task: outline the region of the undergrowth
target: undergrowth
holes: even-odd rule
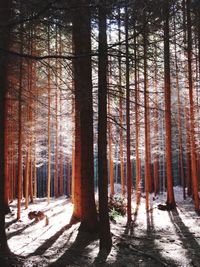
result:
[[[120,195],[113,195],[108,197],[108,202],[109,216],[111,221],[116,221],[117,217],[124,216],[126,213],[127,206],[125,198]],[[96,202],[97,211],[99,211],[99,205],[97,199]]]
[[[110,196],[108,200],[109,214],[110,220],[114,221],[120,216],[124,216],[126,213],[126,202],[124,198],[118,195],[112,195],[114,196]]]

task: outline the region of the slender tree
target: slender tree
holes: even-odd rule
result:
[[[173,187],[172,165],[172,152],[171,147],[172,149],[171,127],[172,123],[171,122],[171,91],[170,70],[170,50],[169,23],[169,0],[166,0],[164,4],[164,19],[165,17],[164,26],[164,90],[165,100],[164,98],[165,104],[165,119],[166,141],[165,147],[166,159],[166,163],[167,185],[167,208],[172,209],[176,206],[175,201]]]
[[[22,75],[23,69],[23,60],[24,59],[20,58],[19,75],[19,85],[18,92],[19,90],[18,97],[18,129],[19,127],[18,134],[18,194],[17,213],[17,219],[19,220],[21,216],[21,208],[22,190],[23,170],[23,154],[22,147],[23,139],[22,120],[22,111],[23,113],[22,104],[22,85],[23,73]],[[24,40],[23,33],[23,28],[21,24],[20,29],[20,53],[23,53],[23,38]]]
[[[149,193],[151,190],[151,177],[150,158],[150,146],[149,117],[149,100],[148,87],[147,68],[147,31],[146,12],[144,9],[144,19],[145,17],[144,24],[143,38],[144,60],[144,113],[145,133],[145,183],[146,203],[146,207],[147,211],[149,207]]]
[[[48,59],[48,63],[47,78],[47,83],[48,101],[48,159],[47,182],[47,200],[48,204],[50,203],[51,185],[51,92],[50,75],[51,75],[50,68],[50,59]],[[48,43],[47,41],[48,48],[48,52],[50,55],[50,28],[48,25]]]
[[[98,96],[98,114],[99,112],[98,121],[98,174],[99,196],[99,219],[100,221],[99,226],[100,248],[100,252],[104,251],[109,254],[112,244],[110,229],[109,217],[108,208],[108,183],[107,160],[107,67],[108,63],[107,56],[107,45],[106,22],[106,0],[103,0],[99,8],[99,52],[98,75],[98,85],[99,89]]]
[[[136,19],[134,22],[134,57],[135,65],[134,63],[135,71],[134,69],[135,88],[135,141],[136,159],[136,203],[138,204],[140,203],[141,191],[141,184],[140,165],[139,146],[139,105],[139,99],[138,80],[138,64],[137,49],[137,45],[136,28],[135,30],[136,24]]]
[[[8,94],[7,92],[5,102],[6,100],[5,107],[5,128],[4,132],[5,136],[4,138],[5,146],[4,154],[5,156],[4,161],[5,159],[5,191],[4,195],[5,199],[4,198],[5,207],[4,209],[6,214],[10,212],[9,203],[9,197],[10,183],[9,166],[9,148],[8,150],[9,144],[9,132],[8,111]]]
[[[59,100],[59,96],[58,94],[59,90],[58,83],[58,59],[56,59],[56,64],[55,83],[56,91],[55,104],[56,128],[56,142],[55,147],[56,145],[55,165],[55,197],[57,198],[59,195],[59,117],[58,112],[59,108],[58,104]],[[56,45],[55,43],[56,54],[58,54],[58,28],[56,25],[56,41],[55,39]]]
[[[120,138],[120,173],[121,179],[122,195],[125,195],[125,181],[124,168],[124,164],[123,145],[123,99],[122,80],[122,68],[121,49],[121,14],[120,9],[119,7],[118,14],[119,18],[118,19],[118,30],[119,48],[118,66],[119,70],[119,94],[120,92],[119,101],[119,108],[120,126],[119,132]]]
[[[154,82],[155,100],[154,120],[154,150],[155,148],[154,157],[154,194],[157,195],[159,191],[159,151],[158,153],[159,145],[158,141],[159,139],[159,121],[158,102],[158,73],[157,62],[155,62],[155,68],[154,73],[155,71]],[[155,57],[157,60],[157,50],[155,47]]]
[[[27,151],[26,153],[25,168],[25,206],[26,210],[28,208],[29,196],[29,151]],[[27,149],[29,150],[29,148]]]
[[[63,146],[63,141],[62,132],[63,128],[62,127],[62,123],[61,123],[60,124],[60,157],[60,195],[62,196],[64,192],[63,187]],[[61,122],[62,122],[63,117],[62,112],[63,112],[62,105],[63,105],[62,100],[63,96],[62,93],[62,89],[60,86],[60,123]],[[59,54],[62,54],[62,42],[61,31],[59,31]],[[58,80],[59,84],[60,85],[62,80],[61,81],[62,73],[62,65],[60,61],[59,64],[59,75],[60,79]],[[68,190],[70,196],[70,187]],[[69,167],[70,169],[70,165],[69,163]],[[69,176],[69,180],[70,182],[70,178]]]
[[[110,194],[111,196],[114,195],[114,172],[113,155],[113,144],[112,140],[113,136],[112,131],[112,125],[110,119],[108,122],[108,144],[109,154],[108,152],[109,160],[109,170],[110,190]],[[108,114],[110,118],[111,116],[111,98],[109,93],[108,95]],[[110,71],[110,76],[111,74],[111,69]]]
[[[177,92],[178,110],[178,122],[179,140],[179,153],[180,165],[181,175],[181,179],[183,190],[183,196],[184,200],[186,198],[185,185],[185,179],[184,166],[183,149],[182,135],[181,118],[181,108],[180,91],[179,73],[178,61],[177,56],[177,48],[176,31],[176,22],[174,17],[174,29],[175,33],[174,37],[175,51],[175,60],[176,78],[176,88]]]
[[[191,22],[191,13],[190,15],[191,9],[191,2],[192,1],[188,0],[186,1],[187,7],[187,49],[188,69],[188,75],[189,95],[189,104],[190,124],[190,130],[191,158],[192,178],[193,194],[194,198],[195,210],[199,211],[199,204],[198,185],[198,181],[197,166],[196,157],[195,130],[195,125],[194,110],[193,89],[192,67],[192,43]]]
[[[130,145],[131,147],[130,140],[130,76],[129,78],[130,73],[129,54],[129,28],[128,9],[126,4],[125,11],[125,35],[126,55],[126,160],[127,184],[127,223],[131,222],[132,218],[131,211],[131,200],[132,184],[131,165],[131,160],[130,158],[131,154]]]

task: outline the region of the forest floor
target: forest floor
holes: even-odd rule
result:
[[[0,266],[4,267],[9,266],[22,266],[26,267],[37,266],[49,266],[56,267],[69,266],[73,267],[82,266],[113,266],[120,267],[145,266],[149,267],[153,266],[157,267],[162,266],[200,266],[200,216],[195,213],[193,202],[190,198],[183,200],[181,188],[174,187],[177,205],[176,209],[172,211],[162,211],[157,208],[158,203],[164,203],[166,199],[166,192],[155,198],[150,194],[150,210],[147,214],[145,210],[145,198],[141,197],[141,204],[137,209],[133,198],[133,222],[128,227],[126,224],[126,217],[120,217],[116,218],[116,223],[112,222],[111,226],[113,245],[112,249],[105,262],[101,262],[102,258],[98,256],[98,240],[93,236],[89,236],[83,233],[78,232],[79,223],[71,226],[70,227],[69,222],[72,212],[73,207],[68,198],[62,197],[58,199],[51,199],[51,203],[48,206],[46,199],[36,199],[34,204],[30,204],[28,209],[25,209],[23,203],[22,210],[22,216],[20,221],[16,221],[16,201],[10,204],[12,212],[6,216],[6,224],[8,243],[13,255],[6,258],[0,255]],[[48,223],[45,218],[38,222],[28,219],[28,213],[35,210],[44,212],[48,217]]]

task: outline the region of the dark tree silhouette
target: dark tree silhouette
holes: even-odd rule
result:
[[[106,0],[103,0],[99,8],[99,57],[98,80],[99,89],[98,96],[98,109],[99,113],[98,118],[98,173],[99,195],[99,225],[100,247],[100,252],[104,252],[109,253],[111,249],[112,243],[110,229],[109,217],[108,210],[108,182],[107,159],[107,68],[108,64],[107,55],[107,50],[106,17]]]
[[[1,135],[0,142],[0,153],[1,157],[0,162],[0,251],[4,252],[9,251],[5,231],[5,200],[4,196],[5,192],[5,157],[4,153],[5,147],[5,125],[6,117],[5,119],[6,111],[6,93],[8,88],[7,73],[7,54],[1,51],[0,54],[0,137]],[[9,22],[11,7],[11,0],[4,0],[0,2],[0,48],[4,49],[8,49],[9,43]]]
[[[73,37],[74,53],[76,57],[73,61],[74,67],[74,75],[75,97],[76,112],[78,113],[78,127],[80,127],[80,174],[81,196],[81,224],[80,229],[92,232],[97,232],[97,215],[94,197],[94,171],[93,148],[93,115],[92,92],[91,46],[91,25],[90,10],[88,6],[89,1],[83,0],[81,1],[74,1],[74,3],[77,7],[73,15]]]

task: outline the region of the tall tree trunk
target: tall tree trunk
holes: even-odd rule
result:
[[[190,196],[192,195],[192,190],[191,167],[191,155],[190,150],[191,152],[190,143],[190,133],[189,116],[189,111],[187,107],[185,107],[185,113],[186,129],[186,167],[187,183],[187,195]]]
[[[137,79],[137,101],[134,103],[137,103],[138,124],[137,127],[138,127],[136,136],[138,135],[138,153],[137,151],[138,155],[137,169],[138,175],[139,187],[140,187],[139,190],[137,198],[137,200],[136,200],[138,204],[140,203],[141,191],[141,181],[142,177],[141,172],[141,166],[140,149],[140,126],[141,128],[140,121],[140,100],[141,97],[140,92],[140,85],[141,87],[139,80],[140,82],[140,77],[139,62],[139,58],[135,61],[137,61],[138,67],[136,71],[137,76],[136,81]]]
[[[60,152],[59,150],[60,154],[59,152],[60,156],[60,162],[59,160],[60,168],[59,178],[60,182],[60,191],[59,191],[61,196],[62,196],[64,192],[63,191],[63,149],[62,145],[63,147],[62,132],[62,96],[60,93]]]
[[[109,170],[110,186],[110,194],[111,196],[114,195],[114,172],[113,159],[113,155],[112,138],[112,125],[110,119],[108,121],[108,140],[109,158]],[[110,95],[108,93],[108,114],[110,118],[112,116],[111,113]]]
[[[32,180],[33,174],[33,168],[32,155],[30,151],[29,169],[29,189],[30,199],[30,203],[33,203],[33,178]],[[30,150],[31,152],[31,148],[30,146]]]
[[[72,145],[72,173],[71,177],[72,175],[71,180],[72,180],[71,183],[71,192],[72,190],[71,195],[72,203],[74,203],[74,199],[75,187],[75,149],[74,145],[76,144]]]
[[[1,51],[0,54],[0,88],[1,86],[0,95],[0,137],[1,135],[0,142],[0,153],[1,157],[0,164],[0,252],[8,252],[9,250],[7,243],[5,229],[5,214],[4,210],[5,204],[4,199],[5,201],[4,193],[5,195],[5,168],[4,170],[5,164],[5,128],[6,112],[5,114],[6,106],[6,95],[8,85],[7,82],[7,69],[6,71],[7,63],[7,54]],[[9,22],[11,7],[11,0],[2,0],[0,3],[0,37],[1,35],[0,42],[0,48],[7,50],[9,46]]]
[[[23,140],[22,123],[22,111],[23,113],[22,104],[22,80],[23,74],[22,76],[23,68],[23,61],[21,57],[20,62],[19,78],[18,99],[18,194],[17,213],[17,219],[19,220],[21,216],[21,205],[22,193],[22,189],[23,169],[23,164],[22,145]],[[21,25],[20,30],[20,42],[21,40],[20,49],[20,53],[23,53],[23,28]]]
[[[26,155],[25,170],[25,206],[26,210],[28,208],[29,196],[29,146],[28,148],[28,152],[27,150]]]
[[[48,59],[47,81],[48,99],[48,165],[47,176],[48,174],[47,181],[47,200],[48,204],[50,203],[51,185],[51,92],[50,75],[51,75],[50,70],[50,59]],[[48,27],[48,54],[50,54],[50,27]]]
[[[132,184],[131,164],[130,153],[131,155],[130,142],[130,83],[129,78],[130,80],[129,73],[129,41],[128,43],[129,36],[128,27],[129,29],[128,11],[127,6],[126,4],[125,11],[125,35],[126,55],[126,147],[126,154],[127,160],[126,158],[127,178],[127,219],[128,223],[131,222],[132,218],[131,212]]]
[[[74,116],[74,135],[72,151],[72,203],[74,204],[73,213],[71,220],[72,223],[80,220],[81,218],[81,153],[80,132],[80,113],[78,105],[76,101],[75,88],[75,83],[73,78],[72,83],[72,92],[74,93],[72,96],[72,113]],[[74,43],[72,43],[72,51],[74,54]],[[74,65],[73,63],[73,67],[74,69]]]
[[[165,119],[166,141],[165,147],[166,153],[166,163],[167,185],[167,204],[168,208],[172,209],[176,206],[175,201],[173,187],[172,165],[172,153],[171,146],[172,148],[171,126],[171,91],[170,70],[170,56],[169,35],[169,0],[166,0],[165,7],[165,11],[164,32],[164,84],[165,106]]]
[[[157,83],[158,79],[157,75],[158,71],[157,66],[157,62],[155,62],[155,72],[154,83],[155,97],[155,101],[154,120],[154,159],[154,192],[155,196],[158,194],[159,190],[159,151],[158,153],[159,145],[158,141],[159,139],[159,135],[158,130],[159,132],[159,127],[158,120],[159,122],[158,104],[158,93],[157,89],[158,85]],[[155,58],[157,61],[157,50],[155,47]]]
[[[76,149],[77,143],[78,145],[77,141],[79,140],[78,136],[79,136],[78,134],[76,139],[76,136],[77,128],[79,124],[78,123],[78,113],[76,113],[75,99],[74,94],[75,96],[74,87],[74,80],[72,80],[72,90],[73,92],[71,100],[72,119],[72,120],[74,123],[73,135],[72,144],[72,164],[71,191],[71,195],[72,203],[74,203],[74,200],[78,203],[74,204],[74,212],[73,212],[75,215],[75,208],[80,211],[76,213],[80,215],[76,218],[80,218],[81,215],[80,210],[80,182],[77,181],[80,181],[80,165],[79,163],[78,173],[75,171],[76,163],[75,165],[75,160],[77,160],[77,157],[75,157],[75,152],[78,148],[78,150],[80,154],[79,145]],[[75,191],[78,191],[78,196],[75,200]],[[77,188],[75,188],[75,185],[77,185]],[[78,174],[78,178],[76,175]],[[81,160],[77,161],[80,162],[80,161]]]
[[[99,197],[99,219],[100,221],[99,226],[100,248],[100,252],[104,252],[109,253],[111,249],[112,243],[110,229],[108,205],[108,183],[107,160],[107,69],[108,65],[107,54],[107,45],[106,22],[106,0],[103,0],[99,8],[99,52],[98,75],[98,84],[99,88],[98,97],[98,175]]]
[[[177,92],[178,108],[178,122],[179,140],[179,153],[180,163],[181,175],[181,179],[183,190],[183,198],[186,199],[185,184],[185,178],[184,167],[183,150],[182,134],[181,119],[181,109],[180,92],[179,75],[178,61],[177,56],[177,48],[176,31],[176,22],[174,18],[174,29],[175,33],[174,37],[175,51],[175,59],[176,77],[176,88]]]
[[[5,183],[4,202],[5,206],[4,210],[5,214],[9,213],[10,212],[9,203],[9,197],[10,183],[9,166],[9,150],[8,145],[9,147],[9,137],[8,120],[8,94],[6,94],[5,105],[5,125],[4,134],[5,134],[4,138],[5,146],[4,153],[5,167],[4,165],[5,171]]]
[[[188,100],[189,96],[185,98],[185,107],[184,111],[185,117],[186,139],[186,168],[187,188],[187,195],[190,196],[192,195],[192,187],[191,168],[191,154],[190,133],[190,126],[189,122],[190,118],[189,110],[188,106],[189,106]],[[186,17],[186,0],[183,0],[182,2],[182,6],[183,26],[183,41],[185,49],[184,53],[185,59],[187,58],[187,49],[186,51],[187,43],[187,36]],[[188,85],[188,66],[187,61],[186,59],[185,62],[184,66],[185,80],[185,87],[189,86]]]
[[[11,203],[13,201],[15,197],[14,184],[14,153],[15,155],[14,150],[14,139],[13,128],[14,128],[12,123],[11,122],[10,131],[10,141],[11,153],[10,157],[11,162],[10,175],[10,199]],[[10,111],[12,115],[12,103],[11,105],[11,109]]]
[[[34,155],[33,170],[34,183],[33,192],[33,197],[36,198],[37,196],[37,174],[36,159],[36,155]]]
[[[35,89],[34,84],[33,86],[34,80],[34,72],[35,70],[33,66],[34,65],[33,61],[30,61],[28,64],[29,73],[28,74],[29,90],[29,94],[28,113],[28,120],[31,127],[31,130],[29,139],[29,163],[28,161],[29,169],[29,188],[30,202],[33,203],[33,187],[32,168],[32,153],[33,135],[33,97],[32,97],[34,94],[33,89]],[[33,46],[34,40],[33,31],[31,28],[30,33],[30,54],[33,55]]]
[[[37,63],[33,62],[33,87],[36,88],[35,93],[36,96],[34,102],[33,101],[33,105],[35,109],[35,111],[33,117],[33,126],[35,130],[34,131],[34,139],[33,144],[34,148],[33,157],[33,193],[33,198],[36,198],[37,196],[38,191],[37,188],[37,157],[36,159],[37,153],[37,138],[36,127],[37,123],[38,105],[38,95],[39,91],[37,87],[36,86],[36,64]],[[36,47],[34,42],[33,49],[33,54],[36,54],[35,49],[36,51]]]
[[[60,130],[59,128],[60,132],[60,180],[60,195],[62,196],[64,192],[63,191],[63,145],[62,130],[63,132],[62,123],[63,116],[62,113],[62,99],[63,97],[62,92],[62,88],[60,88]],[[59,32],[59,54],[62,54],[62,43],[61,32]],[[62,65],[63,64],[59,63],[59,77],[61,77],[62,77]],[[60,86],[61,78],[59,80],[59,84]],[[70,180],[70,177],[69,178]]]
[[[81,153],[80,132],[80,122],[79,110],[78,105],[76,101],[76,96],[72,98],[72,114],[74,114],[74,128],[75,126],[74,133],[74,138],[72,146],[72,202],[74,205],[73,214],[71,220],[72,223],[77,221],[81,219]],[[72,83],[72,90],[75,95],[74,80]]]
[[[67,171],[66,186],[66,190],[68,195],[70,196],[71,194],[71,163],[68,159],[67,164]]]
[[[149,101],[148,96],[149,98],[148,89],[147,69],[147,31],[146,26],[145,26],[143,34],[143,39],[144,45],[143,43],[144,55],[144,114],[145,134],[145,183],[146,203],[146,208],[148,211],[149,207],[149,192],[151,192],[151,176],[150,159],[149,154],[150,156],[150,142],[149,123]],[[146,19],[146,12],[144,12],[144,16]],[[144,25],[146,25],[146,21],[145,20]]]
[[[140,165],[139,146],[139,104],[138,106],[139,99],[138,80],[138,64],[137,49],[137,45],[136,28],[135,30],[136,25],[136,21],[134,21],[134,63],[135,61],[134,67],[134,71],[135,89],[135,147],[136,153],[135,151],[136,157],[136,204],[138,205],[140,204],[141,190],[141,184]]]
[[[199,203],[198,186],[198,182],[197,165],[196,161],[195,134],[195,124],[194,111],[193,90],[192,69],[192,43],[191,22],[191,16],[190,12],[191,6],[191,1],[187,0],[186,5],[187,3],[187,43],[188,69],[188,74],[189,94],[189,100],[190,106],[189,104],[190,116],[190,132],[191,152],[191,156],[192,174],[192,178],[193,192],[194,200],[195,210],[199,211]]]
[[[119,71],[119,94],[120,92],[119,101],[119,117],[120,127],[119,131],[120,139],[120,168],[121,186],[121,190],[123,197],[125,194],[125,183],[124,166],[123,147],[123,100],[122,81],[122,69],[121,50],[121,20],[120,9],[119,7],[118,16],[119,14],[118,23],[118,31],[119,49],[118,65]]]
[[[90,10],[87,6],[89,1],[83,0],[79,1],[75,0],[74,4],[76,7],[73,13],[73,23],[72,32],[75,58],[73,59],[74,69],[75,94],[76,112],[78,116],[78,126],[80,130],[80,165],[81,207],[81,223],[80,230],[95,232],[97,231],[97,215],[94,196],[94,170],[93,147],[93,113],[92,90],[92,80],[91,57],[91,25]]]
[[[74,146],[72,149],[72,201],[74,205],[73,213],[72,217],[71,222],[74,222],[81,219],[81,152],[80,133],[80,113],[76,100],[73,99],[72,101],[75,101],[75,135]]]
[[[55,104],[56,128],[56,143],[55,160],[55,197],[57,198],[59,195],[59,184],[58,177],[59,171],[58,173],[59,163],[59,157],[58,159],[59,153],[58,155],[59,149],[59,142],[58,138],[59,134],[58,129],[59,129],[58,118],[58,98],[59,100],[58,92],[59,88],[58,87],[58,59],[56,59],[55,81],[56,93]],[[56,41],[55,39],[56,45],[56,54],[58,54],[58,28],[56,25]]]

